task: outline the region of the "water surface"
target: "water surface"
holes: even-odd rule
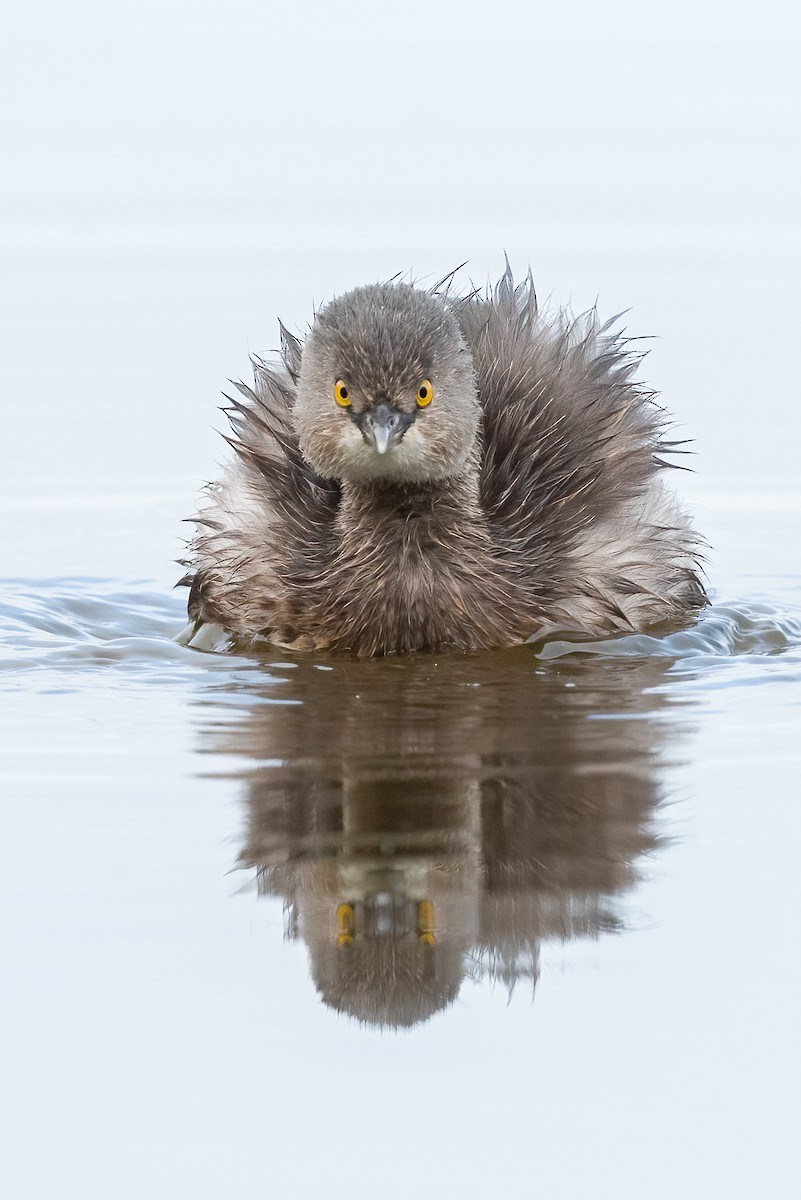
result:
[[[577,1195],[586,1169],[571,1158],[573,1120],[584,1122],[583,1144],[630,1196],[647,1178],[649,1195],[706,1194],[721,1155],[749,1178],[785,1179],[798,1095],[795,1057],[801,982],[794,955],[801,817],[798,806],[801,657],[801,576],[786,555],[799,511],[791,497],[770,512],[771,544],[785,570],[750,573],[767,550],[723,499],[707,505],[722,543],[741,546],[725,586],[695,629],[663,637],[366,662],[266,648],[252,656],[198,652],[177,644],[185,596],[158,581],[73,577],[9,579],[2,590],[0,662],[4,704],[3,960],[14,985],[3,997],[9,1109],[18,1195],[39,1195],[52,1175],[35,1153],[37,1129],[48,1128],[57,1167],[98,1196],[112,1177],[119,1195],[214,1194],[251,1183],[266,1153],[274,1186],[325,1189],[352,1115],[376,1154],[396,1155],[398,1136],[418,1147],[415,1157],[397,1160],[384,1194],[403,1196],[423,1178],[451,1179],[470,1196],[505,1170],[465,1159],[464,1139],[531,1146],[555,1194]],[[683,1173],[687,1156],[706,1166],[703,1186]]]

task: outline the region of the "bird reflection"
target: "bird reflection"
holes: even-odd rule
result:
[[[685,726],[668,716],[662,683],[665,660],[567,660],[542,665],[526,648],[491,655],[357,661],[269,663],[271,683],[213,738],[213,750],[245,756],[247,823],[240,864],[255,869],[260,891],[284,900],[288,936],[306,942],[315,986],[326,1004],[373,1026],[412,1027],[453,1003],[466,977],[502,982],[510,991],[522,978],[535,988],[542,940],[592,937],[622,927],[620,896],[636,882],[639,861],[655,847],[654,812],[661,798],[661,766]]]

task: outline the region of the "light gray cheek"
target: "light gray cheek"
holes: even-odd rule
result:
[[[335,453],[338,468],[338,472],[351,478],[371,477],[375,473],[374,468],[375,452],[367,446],[360,432],[353,423],[349,422],[338,434]]]
[[[430,478],[445,477],[455,472],[463,466],[470,448],[470,442],[465,436],[466,430],[461,427],[447,426],[439,421],[427,420],[424,426],[422,417],[410,429],[402,442],[409,456],[407,461]]]
[[[424,431],[415,423],[406,432],[401,443],[396,452],[399,461],[403,463],[407,468],[415,468],[419,469],[429,467],[431,456],[431,447]]]
[[[348,420],[338,432],[337,441],[337,447],[340,453],[351,459],[355,457],[363,457],[370,452],[361,433],[353,422]]]
[[[326,477],[334,477],[338,475],[340,466],[362,441],[361,435],[349,419],[338,413],[331,417],[330,413],[322,416],[318,412],[312,421],[298,420],[296,426],[303,455],[314,468]]]

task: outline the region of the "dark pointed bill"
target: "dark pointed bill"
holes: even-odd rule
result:
[[[375,447],[378,454],[383,454],[391,447],[400,442],[404,434],[415,419],[415,413],[406,413],[398,410],[382,400],[372,408],[360,414],[353,414],[353,418],[367,443]]]

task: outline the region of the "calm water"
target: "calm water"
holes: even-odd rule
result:
[[[550,1200],[749,1200],[800,1196],[801,624],[801,415],[797,379],[801,112],[798,9],[779,0],[753,5],[590,3],[360,4],[171,3],[6,4],[0,41],[4,181],[0,218],[0,1193],[11,1200],[173,1200],[542,1196]],[[695,480],[678,476],[710,547],[711,608],[694,631],[597,645],[368,663],[275,653],[249,658],[187,650],[177,643],[186,593],[173,592],[183,519],[225,452],[214,428],[219,392],[278,342],[276,315],[301,334],[316,302],[404,270],[431,282],[464,260],[478,285],[502,273],[504,249],[518,275],[531,263],[540,296],[622,318],[632,336],[657,334],[641,372],[695,443]]]
[[[8,580],[1,605],[3,707],[2,898],[4,1070],[13,1196],[41,1196],[66,1176],[82,1195],[222,1195],[265,1178],[284,1195],[325,1191],[348,1143],[368,1141],[369,1155],[348,1159],[348,1177],[365,1188],[382,1157],[392,1164],[382,1194],[453,1185],[467,1195],[521,1178],[516,1158],[525,1146],[549,1195],[681,1195],[788,1194],[796,1162],[800,980],[797,959],[801,673],[801,571],[796,557],[799,497],[785,494],[731,515],[737,497],[701,498],[707,524],[723,547],[719,574],[730,587],[693,630],[660,640],[640,637],[575,649],[563,643],[479,656],[448,655],[368,663],[275,652],[254,659],[187,650],[172,640],[182,627],[184,593],[144,580],[65,578]],[[136,521],[131,497],[93,508],[95,530]],[[18,531],[43,518],[40,503],[18,513]],[[488,1148],[487,1158],[464,1153],[471,1143]],[[578,1123],[586,1156],[572,1153]]]

